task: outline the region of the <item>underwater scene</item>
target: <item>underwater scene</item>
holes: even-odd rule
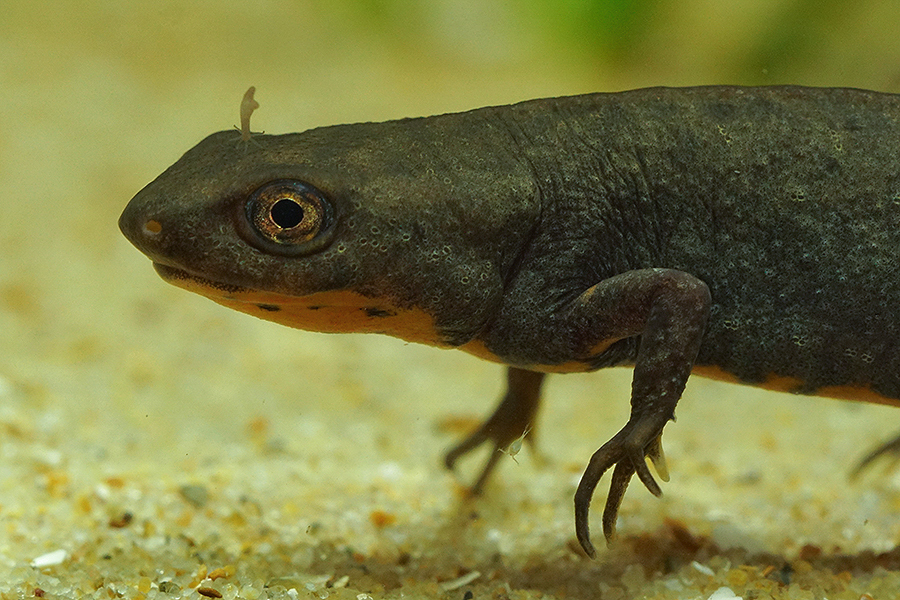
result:
[[[454,351],[415,307],[372,304],[370,296],[333,292],[296,301],[255,287],[250,278],[218,286],[166,264],[165,251],[235,274],[251,273],[284,287],[297,282],[259,256],[275,253],[282,263],[319,255],[312,237],[347,222],[309,187],[294,186],[301,210],[278,212],[278,195],[248,219],[258,226],[267,216],[303,229],[295,239],[273,234],[242,255],[230,241],[205,247],[197,231],[227,232],[241,216],[216,204],[202,215],[185,204],[175,221],[157,221],[149,209],[122,227],[154,264],[120,232],[119,218],[131,198],[212,132],[230,130],[199,170],[183,169],[151,199],[156,207],[230,188],[252,156],[270,151],[267,135],[451,113],[536,99],[642,88],[713,85],[849,87],[900,94],[900,7],[892,0],[561,0],[219,0],[6,2],[0,20],[0,573],[0,598],[451,599],[876,599],[896,597],[900,584],[900,466],[887,455],[852,477],[866,453],[900,432],[900,408],[781,392],[691,375],[653,464],[646,469],[662,489],[657,498],[635,477],[619,506],[614,542],[605,544],[602,517],[613,469],[599,480],[588,521],[597,555],[590,559],[575,534],[573,499],[590,457],[629,420],[633,369],[622,367],[546,376],[537,418],[497,449],[488,442],[445,468],[445,455],[489,416],[507,389],[507,373],[488,348],[471,342]],[[499,194],[518,189],[498,150],[482,156],[484,176]],[[443,275],[426,267],[390,272],[408,299]],[[494,249],[522,228],[513,218],[498,236],[475,217],[465,231]],[[354,192],[404,163],[416,148],[391,147],[402,159],[361,175]],[[418,217],[436,237],[453,221],[429,204]],[[147,242],[177,226],[189,232],[177,248]],[[373,264],[398,265],[389,248],[370,245]],[[471,490],[488,459],[495,467],[477,496]],[[900,139],[877,151],[900,164]],[[462,275],[475,295],[485,273]],[[521,394],[534,389],[535,375],[522,373]],[[325,263],[312,277],[340,279]],[[350,326],[336,307],[358,315]],[[392,335],[335,334],[348,329]],[[436,170],[436,182],[456,176]]]

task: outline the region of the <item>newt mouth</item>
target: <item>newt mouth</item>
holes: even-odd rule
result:
[[[251,291],[250,289],[240,286],[218,282],[195,275],[177,267],[154,261],[153,266],[156,271],[163,280],[173,285],[194,291],[203,294],[201,290],[215,291],[224,294],[238,294]]]

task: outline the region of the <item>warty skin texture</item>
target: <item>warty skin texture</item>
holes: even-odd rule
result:
[[[492,418],[447,455],[447,466],[483,441],[502,449],[533,427],[544,372],[584,371],[619,364],[635,365],[631,418],[622,430],[593,456],[576,495],[576,527],[580,543],[592,555],[586,517],[593,491],[604,472],[615,466],[603,521],[608,539],[612,537],[618,504],[633,473],[654,493],[660,492],[642,457],[648,456],[665,472],[659,439],[692,371],[788,390],[897,404],[900,393],[898,338],[900,293],[900,100],[897,96],[850,89],[705,87],[678,89],[660,88],[542,100],[419,119],[328,127],[282,136],[255,136],[245,142],[232,130],[207,137],[135,197],[120,218],[121,229],[167,280],[259,317],[317,331],[379,331],[408,340],[461,349],[510,366],[509,390]],[[247,216],[254,192],[275,181],[297,181],[319,192],[326,210],[311,240],[292,245],[262,243]],[[497,461],[494,451],[474,488],[480,489]]]

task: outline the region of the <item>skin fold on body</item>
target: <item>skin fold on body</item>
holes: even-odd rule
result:
[[[613,469],[602,523],[607,539],[612,539],[619,504],[633,474],[655,495],[661,493],[645,458],[667,479],[660,439],[691,373],[795,392],[900,404],[900,261],[900,96],[860,90],[784,86],[663,88],[547,99],[424,118],[325,127],[286,135],[249,135],[249,112],[244,132],[224,131],[208,136],[133,198],[120,218],[120,228],[165,280],[257,317],[312,331],[383,333],[416,342],[460,350],[509,366],[507,392],[491,418],[446,455],[446,466],[484,442],[501,451],[520,438],[531,439],[545,373],[589,371],[613,365],[634,365],[631,414],[624,427],[592,456],[575,495],[576,535],[589,556],[595,553],[589,537],[588,510],[595,487],[607,470]],[[473,489],[480,491],[501,454],[493,450]]]

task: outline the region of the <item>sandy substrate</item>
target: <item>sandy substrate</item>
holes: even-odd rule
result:
[[[483,598],[715,598],[895,598],[900,587],[900,471],[873,472],[851,485],[846,473],[866,449],[900,429],[897,409],[770,393],[693,379],[664,438],[672,477],[659,500],[635,484],[622,504],[619,541],[591,562],[576,549],[571,496],[590,453],[616,432],[628,416],[629,370],[550,378],[540,425],[540,461],[525,452],[504,462],[483,498],[467,499],[464,484],[473,478],[484,455],[465,461],[459,481],[441,467],[441,454],[493,405],[501,391],[503,369],[468,356],[371,336],[330,336],[294,331],[246,317],[164,284],[117,230],[115,221],[130,196],[207,133],[236,123],[239,97],[250,83],[259,87],[258,128],[277,133],[323,123],[397,117],[633,83],[584,78],[589,67],[515,63],[469,72],[459,64],[428,79],[422,63],[400,68],[397,55],[343,45],[342,19],[301,3],[271,2],[259,13],[245,3],[167,3],[147,8],[113,3],[61,3],[44,12],[14,0],[0,27],[0,502],[0,598]],[[602,507],[604,480],[595,505]]]

